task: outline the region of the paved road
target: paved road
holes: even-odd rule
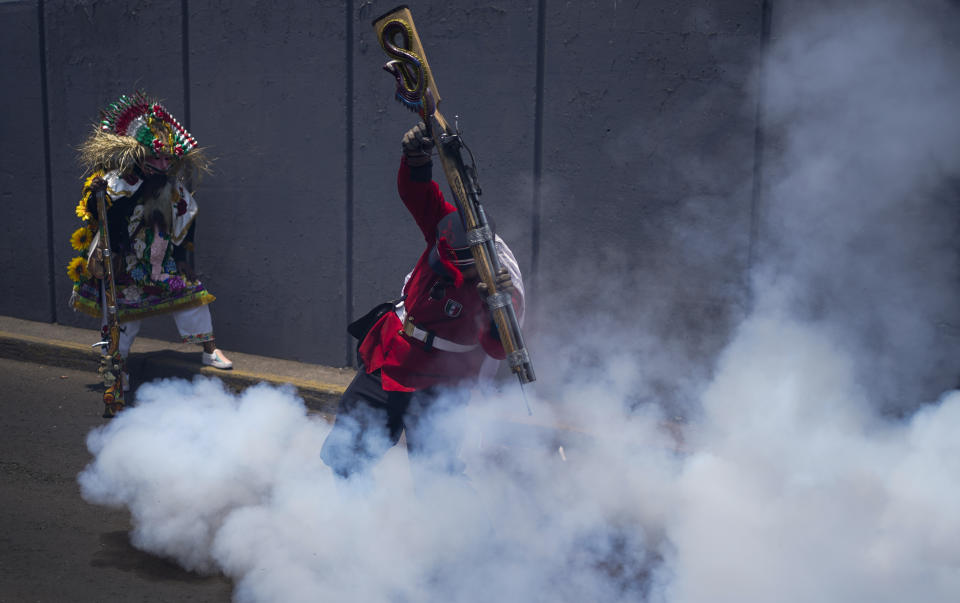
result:
[[[62,369],[0,358],[0,387],[3,416],[0,438],[0,603],[60,602],[208,602],[231,601],[232,584],[222,576],[204,577],[184,571],[176,565],[133,549],[128,540],[128,512],[89,505],[81,498],[75,477],[92,458],[85,446],[86,433],[101,423],[102,404],[96,372]]]

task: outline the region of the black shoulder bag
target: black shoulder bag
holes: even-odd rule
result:
[[[349,334],[358,340],[358,343],[362,342],[369,332],[381,317],[387,313],[395,310],[396,306],[406,298],[402,297],[396,300],[379,304],[362,316],[352,322],[346,327]]]

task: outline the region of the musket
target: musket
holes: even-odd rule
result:
[[[125,407],[123,383],[124,360],[119,349],[120,328],[118,319],[116,285],[115,281],[104,191],[99,189],[95,194],[97,206],[99,234],[97,248],[101,255],[103,266],[103,305],[106,315],[106,322],[101,331],[101,341],[92,345],[103,349],[98,371],[104,382],[105,389],[103,394],[104,410],[103,418],[112,418]]]
[[[400,6],[374,20],[373,24],[379,43],[391,60],[383,68],[395,77],[397,83],[396,98],[411,110],[419,114],[436,146],[446,177],[465,228],[479,275],[490,293],[487,301],[510,367],[522,384],[536,380],[509,291],[497,291],[496,276],[501,269],[493,233],[480,200],[481,190],[477,181],[477,171],[472,154],[463,142],[458,125],[452,129],[437,107],[441,99],[408,6]],[[464,160],[463,149],[470,155],[470,166]]]

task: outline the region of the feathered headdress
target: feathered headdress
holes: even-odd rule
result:
[[[124,95],[101,112],[101,118],[91,135],[80,147],[80,160],[88,170],[126,170],[152,156],[171,158],[173,171],[184,169],[194,174],[200,171],[209,171],[209,162],[197,144],[196,139],[156,100],[147,97],[143,91],[138,91],[132,96]]]

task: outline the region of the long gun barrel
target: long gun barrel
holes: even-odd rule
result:
[[[105,388],[103,396],[104,406],[104,418],[111,418],[124,408],[125,404],[122,378],[124,365],[124,360],[119,350],[119,338],[120,330],[117,311],[117,297],[107,216],[107,210],[104,190],[99,190],[95,193],[97,206],[99,235],[98,247],[103,263],[103,307],[105,311],[106,323],[102,330],[101,341],[93,346],[104,348],[99,371],[104,381]]]
[[[510,294],[496,288],[496,276],[501,268],[493,233],[480,200],[481,191],[476,178],[476,168],[464,162],[463,149],[469,151],[464,144],[458,128],[452,128],[437,109],[440,97],[409,9],[401,5],[373,21],[379,44],[391,59],[383,68],[395,77],[397,84],[396,98],[421,116],[437,146],[438,153],[449,185],[469,239],[479,275],[490,293],[487,301],[510,367],[522,384],[535,381],[536,377],[525,344]]]

